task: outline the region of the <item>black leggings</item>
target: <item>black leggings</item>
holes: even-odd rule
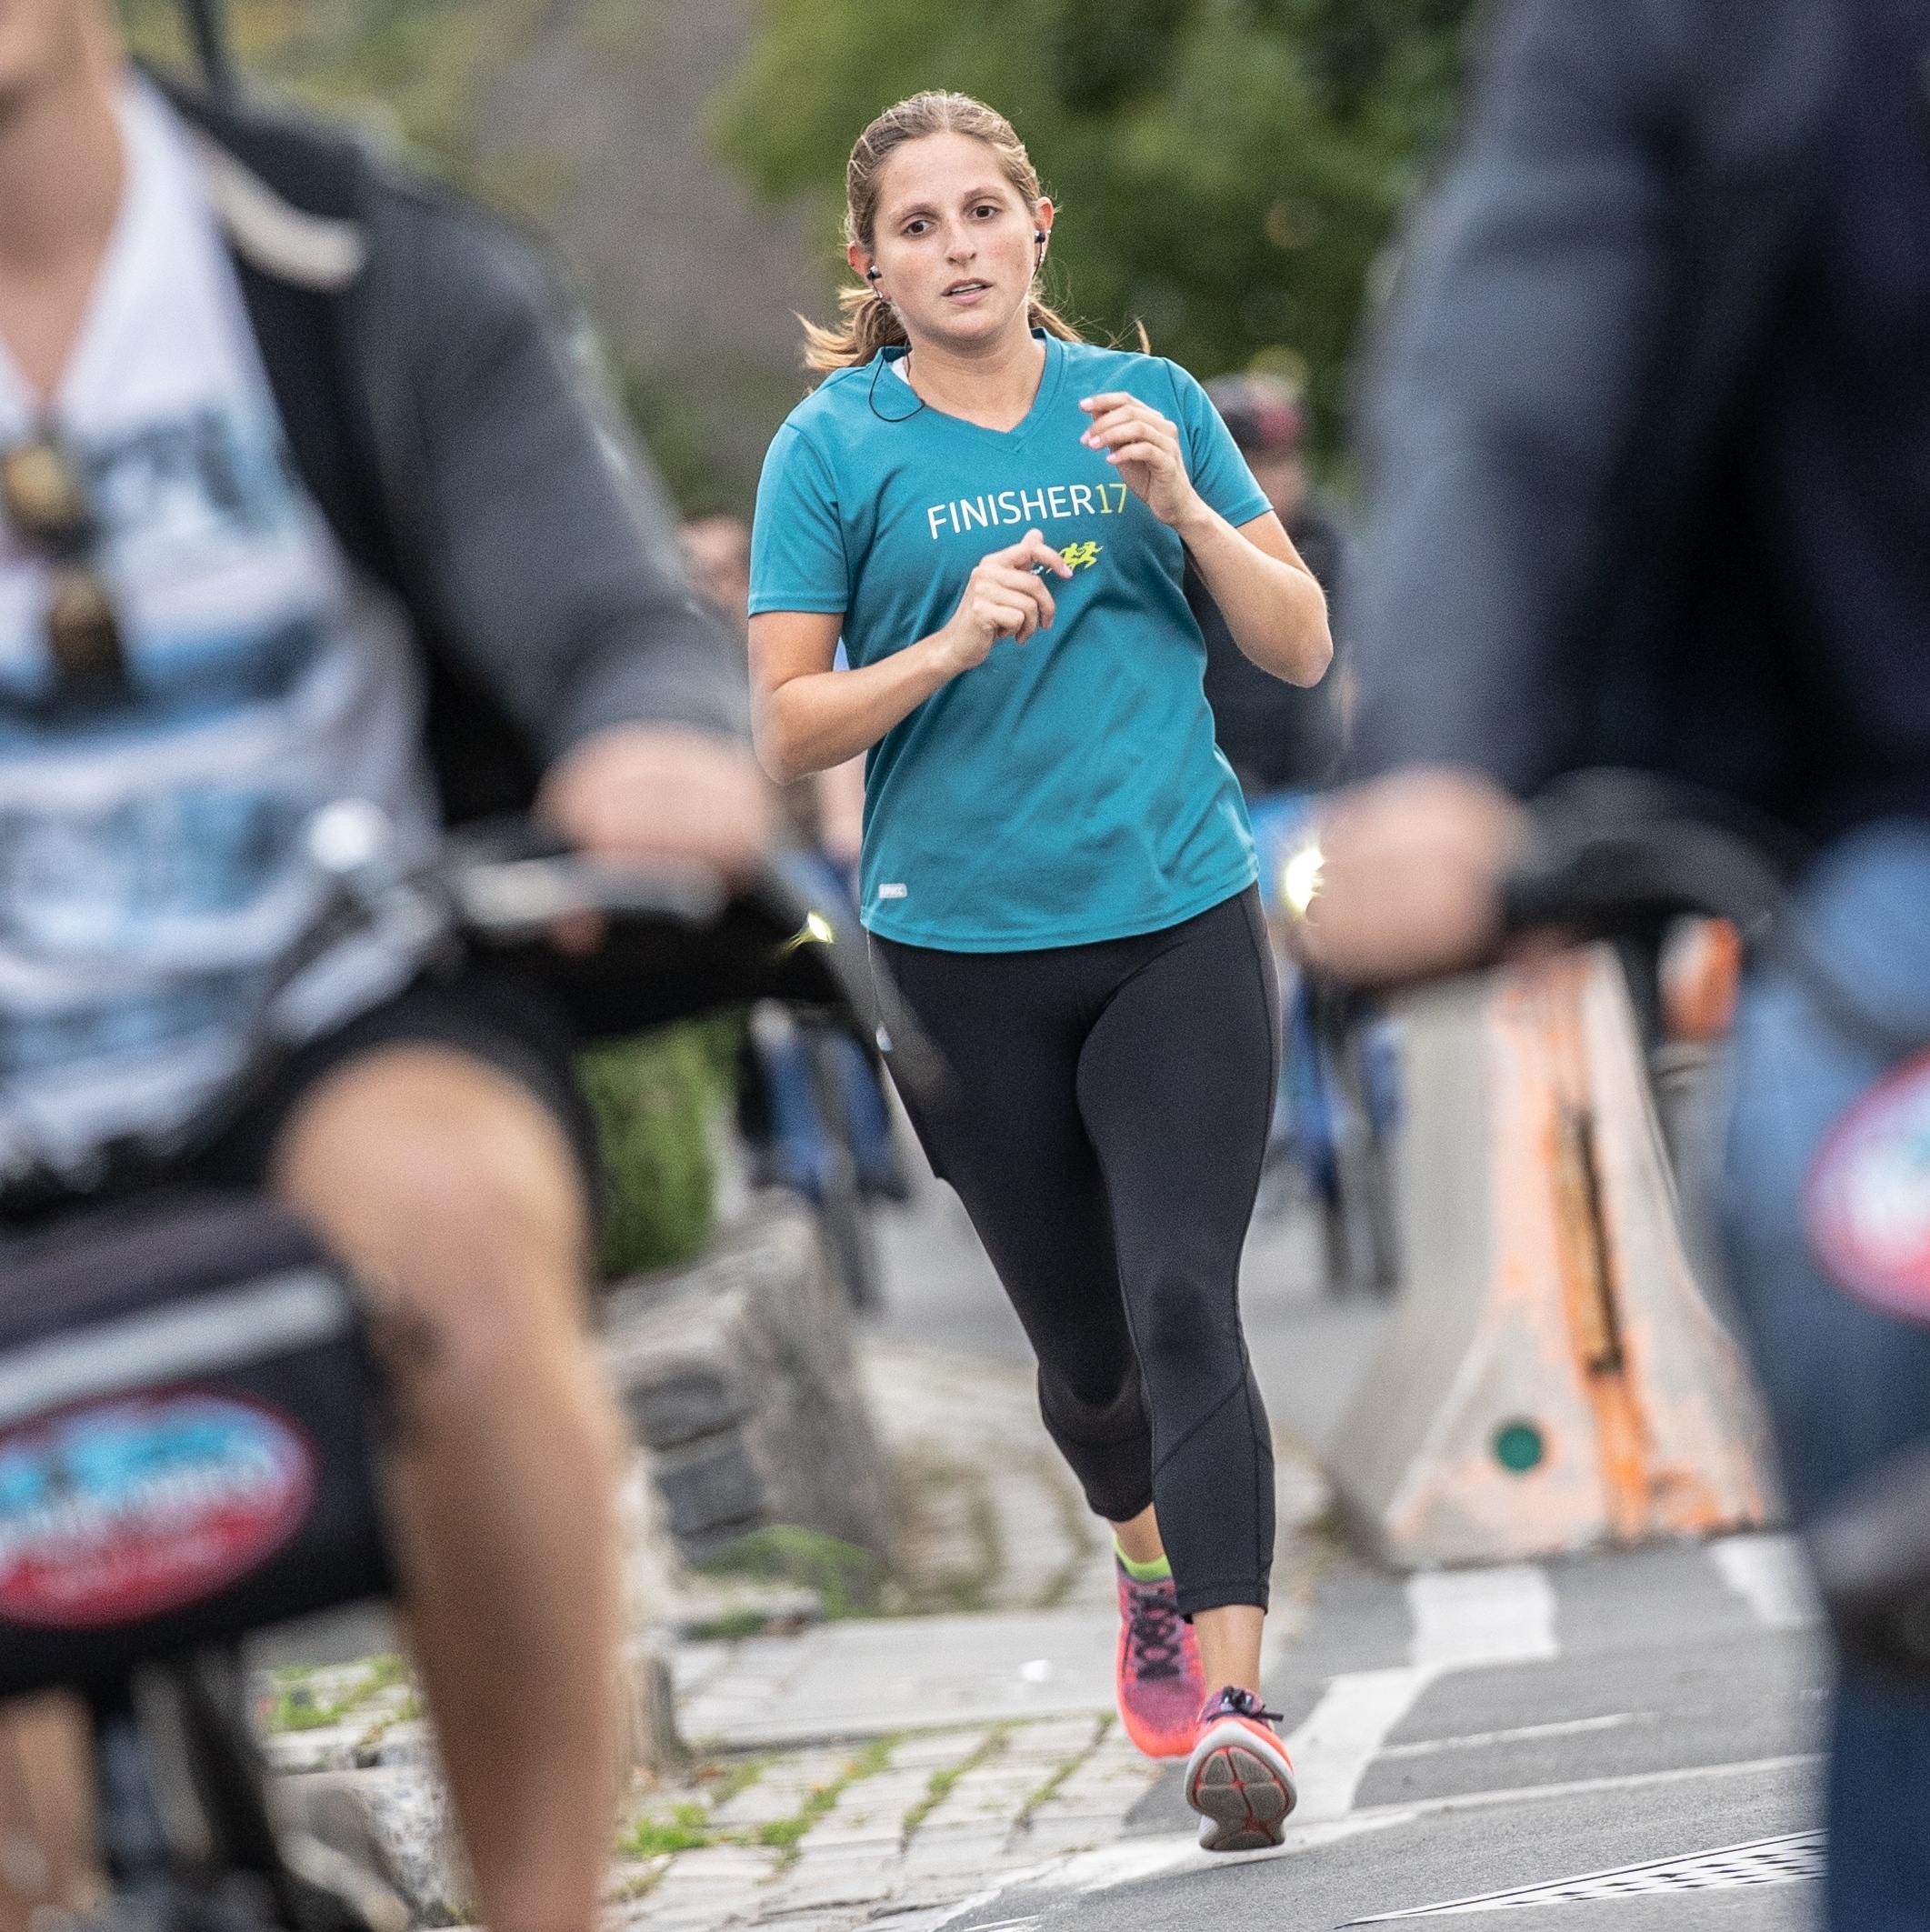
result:
[[[1236,1303],[1239,1262],[1265,1153],[1278,1053],[1278,996],[1255,889],[1174,927],[1115,941],[1024,953],[962,954],[874,940],[900,993],[949,1065],[953,1078],[943,1102],[906,1105],[934,1170],[957,1190],[1035,1349],[1043,1418],[1099,1515],[1124,1522],[1155,1502],[1184,1612],[1266,1601],[1274,1538],[1273,1467],[1268,1423],[1246,1356]]]

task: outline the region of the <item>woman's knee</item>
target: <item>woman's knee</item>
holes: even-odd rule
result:
[[[1164,1373],[1186,1377],[1203,1375],[1221,1384],[1234,1369],[1244,1372],[1245,1360],[1235,1287],[1200,1267],[1176,1263],[1146,1270],[1136,1282],[1128,1280],[1126,1292],[1144,1371],[1150,1381]]]

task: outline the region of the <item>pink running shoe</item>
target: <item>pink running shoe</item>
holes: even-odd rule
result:
[[[1192,1749],[1197,1728],[1197,1715],[1205,1692],[1205,1679],[1194,1629],[1178,1612],[1175,1584],[1169,1578],[1146,1584],[1134,1580],[1115,1559],[1121,1620],[1115,1664],[1115,1687],[1118,1710],[1129,1738],[1143,1754],[1155,1757],[1182,1757]]]
[[[1266,1711],[1252,1692],[1228,1686],[1203,1708],[1185,1777],[1185,1801],[1200,1815],[1199,1843],[1205,1850],[1235,1852],[1266,1848],[1282,1843],[1285,1821],[1296,1804],[1297,1793],[1293,1767],[1275,1727],[1279,1714]]]

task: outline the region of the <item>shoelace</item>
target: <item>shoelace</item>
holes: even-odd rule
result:
[[[1184,1666],[1184,1646],[1175,1597],[1170,1588],[1141,1588],[1129,1587],[1127,1628],[1129,1654],[1135,1676],[1146,1681],[1181,1677]]]
[[[1285,1720],[1281,1713],[1266,1709],[1261,1698],[1251,1692],[1236,1687],[1227,1687],[1210,1699],[1201,1715],[1201,1723],[1224,1715],[1233,1715],[1276,1725]]]

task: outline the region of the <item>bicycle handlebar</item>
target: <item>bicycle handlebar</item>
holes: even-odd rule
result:
[[[1785,888],[1771,863],[1740,838],[1716,826],[1685,819],[1601,831],[1572,843],[1545,849],[1505,879],[1503,896],[1504,923],[1511,932],[1555,923],[1614,932],[1648,916],[1696,912],[1730,919],[1752,949],[1762,947],[1785,907]]]
[[[587,1036],[621,1034],[766,996],[830,1008],[866,1047],[889,1056],[900,1081],[919,1092],[937,1092],[946,1077],[943,1062],[868,957],[847,906],[825,903],[815,882],[776,853],[735,890],[711,866],[675,858],[618,860],[573,851],[525,818],[497,821],[451,834],[427,854],[407,853],[385,814],[363,801],[344,801],[318,812],[309,829],[309,856],[335,882],[340,907],[414,942],[459,936],[516,960],[555,988]],[[610,922],[601,945],[580,957],[560,954],[547,941],[556,923],[586,913]]]
[[[386,813],[365,800],[333,803],[316,814],[307,828],[307,852],[318,869],[334,882],[342,899],[375,925],[395,918],[409,899],[437,922],[489,943],[508,944],[541,936],[561,920],[582,914],[663,918],[687,925],[705,924],[719,915],[728,896],[721,875],[701,862],[663,858],[621,862],[581,854],[545,838],[526,820],[500,821],[475,830],[445,835],[438,848],[424,854],[406,851]]]
[[[562,1006],[580,1039],[615,1038],[768,997],[826,1012],[869,1052],[888,1056],[898,1084],[919,1097],[942,1098],[951,1077],[944,1061],[869,957],[848,906],[832,902],[781,853],[770,856],[752,879],[735,887],[712,867],[676,859],[619,861],[568,850],[527,820],[497,821],[411,846],[378,806],[351,799],[322,808],[307,826],[307,856],[328,884],[316,916],[255,1003],[235,1075],[174,1129],[115,1144],[111,1160],[124,1173],[160,1173],[221,1130],[238,1103],[307,1033],[294,1017],[303,975],[345,938],[377,934],[392,940],[399,956],[429,964],[465,941],[506,967],[537,980]],[[28,1162],[3,1176],[10,1202],[60,1197],[68,1186],[62,1171]],[[605,922],[598,944],[569,953],[550,943],[557,924],[587,913]]]
[[[1869,1012],[1844,987],[1803,936],[1786,883],[1796,853],[1787,838],[1728,802],[1689,786],[1640,773],[1596,770],[1575,775],[1530,805],[1536,833],[1535,850],[1503,881],[1503,922],[1511,934],[1548,925],[1573,928],[1590,937],[1607,937],[1675,914],[1696,913],[1730,919],[1751,956],[1773,962],[1800,985],[1817,1010],[1840,1034],[1892,1058],[1921,1045]]]

